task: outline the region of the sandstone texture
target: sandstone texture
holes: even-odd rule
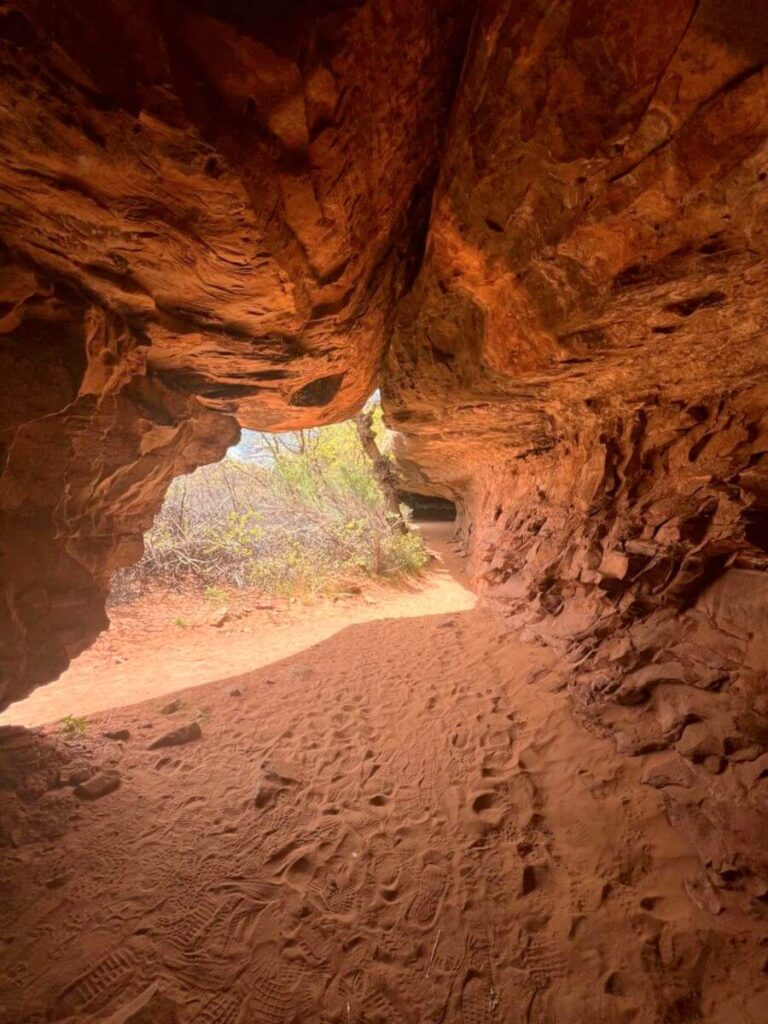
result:
[[[172,477],[221,456],[243,426],[274,430],[320,424],[350,416],[379,385],[388,421],[397,432],[404,490],[454,501],[468,564],[478,591],[516,630],[559,651],[564,685],[585,722],[632,756],[674,748],[692,772],[729,789],[713,796],[707,827],[732,837],[739,872],[765,871],[742,840],[765,801],[761,757],[768,744],[768,71],[768,11],[744,0],[458,2],[453,0],[288,1],[282,5],[182,0],[161,4],[0,2],[0,396],[0,702],[3,706],[58,674],[106,626],[104,603],[112,570],[139,557],[142,537]],[[702,821],[676,804],[670,818],[690,829]],[[742,822],[729,819],[743,790]]]
[[[356,412],[374,388],[398,298],[407,290],[418,266],[443,134],[466,43],[471,11],[449,0],[314,4],[144,3],[33,0],[0,4],[0,515],[2,596],[0,600],[0,707],[56,675],[106,626],[104,603],[112,570],[139,558],[142,538],[172,477],[220,457],[238,437],[237,423],[273,430],[329,422]]]

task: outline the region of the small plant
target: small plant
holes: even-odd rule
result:
[[[205,599],[210,603],[217,606],[224,604],[226,600],[227,596],[226,592],[220,587],[213,585],[206,585],[203,591]]]
[[[72,736],[82,735],[86,729],[86,722],[84,718],[75,716],[70,714],[66,716],[61,720],[62,730],[65,734]]]
[[[187,622],[182,618],[177,618],[172,622],[176,627],[181,629],[186,628]]]

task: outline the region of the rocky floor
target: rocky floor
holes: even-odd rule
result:
[[[168,1021],[208,1024],[307,1024],[313,1022],[504,1024],[686,1024],[692,1022],[763,1024],[768,1017],[768,936],[764,892],[717,895],[694,830],[680,827],[680,813],[695,816],[707,775],[671,751],[629,758],[573,718],[550,656],[505,634],[489,612],[470,610],[354,624],[312,648],[255,672],[88,718],[82,732],[6,730],[0,741],[2,791],[0,950],[1,1024]]]

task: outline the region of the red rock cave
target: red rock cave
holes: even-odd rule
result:
[[[0,1022],[181,1021],[217,1024],[414,1021],[534,1024],[763,1024],[768,1013],[768,7],[742,0],[476,0],[161,0],[2,0],[0,29],[0,709],[54,680],[104,631],[111,574],[141,557],[142,539],[173,477],[220,458],[244,428],[273,431],[330,424],[354,414],[377,386],[408,491],[454,502],[461,559],[479,606],[447,620],[359,626],[359,666],[324,645],[297,698],[253,690],[253,720],[217,704],[212,719],[234,741],[209,755],[238,792],[213,809],[168,774],[184,764],[156,751],[125,763],[171,787],[138,806],[138,783],[94,803],[85,823],[47,790],[50,774],[70,770],[44,736],[1,736],[3,814],[57,821],[54,830],[4,831]],[[289,733],[305,712],[298,769],[283,768],[271,701]],[[410,719],[385,683],[399,671],[417,710]],[[253,743],[269,805],[254,812]]]

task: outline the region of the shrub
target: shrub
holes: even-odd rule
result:
[[[70,714],[64,717],[61,721],[61,731],[70,736],[82,735],[86,730],[87,723],[84,718]]]
[[[173,585],[186,581],[200,582],[209,601],[220,603],[222,586],[253,587],[268,593],[288,595],[330,590],[354,576],[395,577],[418,572],[428,559],[421,537],[401,528],[389,508],[352,421],[316,430],[283,435],[250,434],[240,448],[246,448],[247,461],[230,458],[172,482],[163,506],[145,540],[145,555],[137,565],[117,573],[113,583],[113,601],[129,600],[150,579]],[[386,437],[379,415],[374,418],[375,431],[382,447]]]

